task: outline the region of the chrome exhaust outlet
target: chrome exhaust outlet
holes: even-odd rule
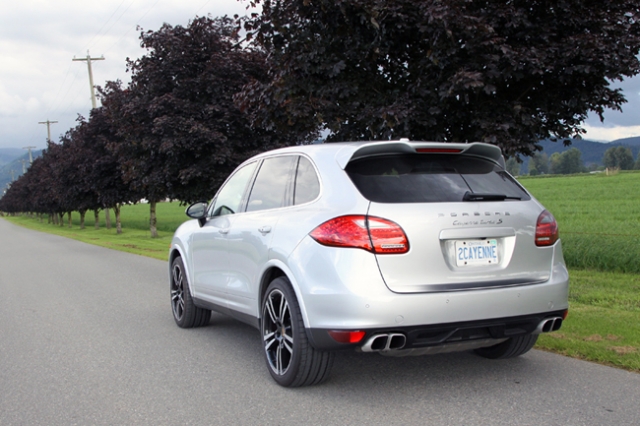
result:
[[[401,349],[405,346],[406,342],[406,336],[403,334],[390,334],[389,337],[388,348],[386,349],[390,350],[394,350]]]
[[[383,334],[378,334],[371,336],[361,348],[362,352],[377,352],[401,349],[406,345],[406,337],[404,334],[396,333],[385,333]]]
[[[563,320],[561,317],[556,317],[552,318],[548,318],[542,321],[537,327],[533,333],[534,334],[549,333],[547,332],[557,331],[561,327]]]

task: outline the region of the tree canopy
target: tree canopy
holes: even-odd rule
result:
[[[554,153],[550,158],[550,166],[552,174],[571,174],[585,172],[586,170],[583,163],[581,153],[577,148],[572,148],[562,153]]]
[[[248,118],[234,103],[233,96],[251,81],[260,81],[266,78],[264,54],[240,44],[233,21],[228,18],[195,18],[187,27],[164,25],[157,31],[143,31],[140,35],[141,45],[148,52],[137,60],[128,60],[127,65],[132,81],[125,86],[119,81],[109,82],[99,90],[102,106],[93,110],[88,121],[80,119],[77,127],[70,130],[60,142],[49,146],[47,158],[53,159],[55,154],[62,150],[66,153],[45,163],[59,171],[67,185],[59,191],[76,190],[91,191],[92,200],[107,208],[117,208],[119,204],[145,198],[150,202],[151,232],[155,235],[155,202],[168,198],[189,202],[209,199],[227,176],[238,164],[254,154],[281,146],[293,144],[295,140],[268,130],[252,127]],[[78,209],[82,206],[67,197],[57,197],[58,192],[51,192],[59,203],[54,210],[68,211],[61,199]],[[32,205],[26,211],[39,211]]]
[[[603,163],[605,167],[612,168],[617,168],[623,170],[632,170],[634,167],[634,162],[633,155],[630,148],[622,146],[609,148],[604,154],[603,159]]]
[[[74,210],[114,208],[145,198],[150,201],[150,230],[155,233],[155,203],[168,197],[188,203],[210,198],[230,172],[241,162],[256,153],[282,146],[307,143],[325,134],[329,141],[401,138],[452,142],[483,141],[501,146],[515,174],[519,171],[518,155],[530,155],[541,149],[537,142],[548,137],[563,139],[583,134],[582,123],[591,110],[601,115],[606,108],[620,109],[625,100],[620,90],[612,87],[611,82],[640,73],[640,0],[518,0],[500,1],[478,0],[249,0],[249,6],[262,6],[261,12],[237,19],[197,17],[186,26],[164,25],[157,30],[140,32],[140,43],[146,54],[126,62],[131,82],[110,81],[99,91],[103,103],[48,149],[0,200],[0,211],[27,211],[59,215]],[[571,173],[583,170],[579,151],[571,150],[551,157],[533,157],[537,173]]]
[[[584,0],[543,1],[537,0],[490,1],[447,0],[254,0],[250,4],[261,4],[262,12],[243,22],[249,40],[268,54],[269,81],[250,84],[238,98],[242,106],[251,112],[254,122],[283,129],[294,127],[302,134],[329,129],[329,140],[366,140],[408,137],[413,139],[456,142],[483,141],[499,145],[507,155],[534,153],[539,140],[549,137],[568,138],[585,133],[581,125],[590,110],[602,115],[605,108],[619,109],[625,100],[620,90],[611,87],[610,82],[640,73],[638,54],[640,43],[640,6],[637,0],[590,1]]]

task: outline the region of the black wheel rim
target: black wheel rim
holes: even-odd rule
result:
[[[171,302],[172,306],[173,314],[176,320],[180,321],[184,314],[184,278],[182,268],[180,265],[177,264],[173,266],[172,276],[171,291]]]
[[[285,296],[280,290],[274,290],[269,293],[266,299],[262,314],[263,318],[262,324],[263,340],[265,350],[268,362],[273,372],[278,375],[283,375],[287,372],[292,361],[294,342],[290,308]]]

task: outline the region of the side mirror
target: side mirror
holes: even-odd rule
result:
[[[197,219],[201,228],[206,222],[207,203],[202,202],[198,202],[191,205],[187,208],[185,212],[187,216],[193,219]]]

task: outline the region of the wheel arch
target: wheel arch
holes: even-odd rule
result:
[[[297,281],[294,277],[291,271],[287,268],[285,264],[279,261],[271,261],[262,274],[260,282],[259,293],[258,291],[259,299],[257,316],[260,320],[261,314],[261,307],[263,298],[270,283],[275,279],[281,277],[287,278],[296,296],[305,327],[309,327],[309,323],[305,305],[299,285]]]
[[[189,292],[192,297],[194,296],[192,283],[190,275],[190,269],[185,255],[182,248],[178,245],[173,245],[170,251],[169,258],[169,280],[173,279],[172,278],[172,267],[173,263],[177,257],[181,257],[184,268],[185,275],[186,275]]]

